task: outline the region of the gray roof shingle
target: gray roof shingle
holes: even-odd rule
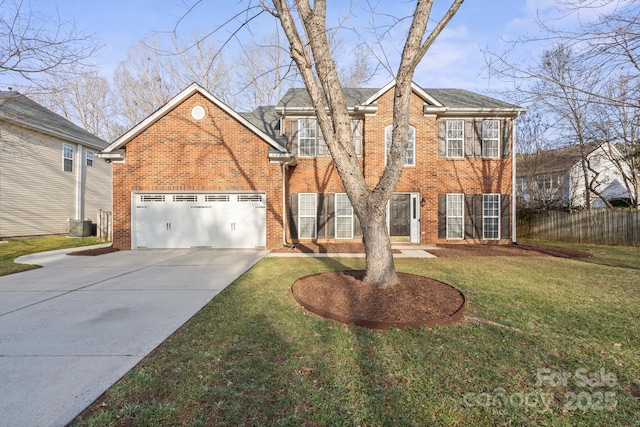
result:
[[[516,109],[520,107],[500,100],[473,92],[461,89],[433,88],[422,89],[436,99],[446,107],[454,109]],[[311,107],[310,96],[305,88],[293,88],[288,90],[277,105],[277,109],[289,108],[294,109]],[[378,92],[382,88],[344,88],[346,101],[348,106],[362,105],[365,101]]]
[[[88,132],[61,116],[53,112],[18,92],[12,91],[0,91],[0,121],[7,121],[52,135],[71,142],[80,143],[101,150],[109,144],[102,139]]]
[[[281,135],[280,126],[280,119],[276,111],[274,106],[261,106],[250,112],[246,112],[238,113],[245,119],[262,131],[282,147],[286,147],[287,141],[286,136]]]

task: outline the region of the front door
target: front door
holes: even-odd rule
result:
[[[389,207],[389,232],[392,241],[410,241],[411,231],[411,210],[410,208],[411,194],[392,194]]]

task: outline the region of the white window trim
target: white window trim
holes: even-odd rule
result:
[[[301,157],[312,158],[317,157],[318,132],[317,119],[312,117],[311,117],[307,118],[302,118],[298,119],[298,129],[297,133],[298,143],[298,156]],[[304,154],[304,156],[301,152],[302,142],[301,144],[302,136],[302,126],[301,126],[303,122],[309,122],[309,124],[313,123],[314,127],[314,137],[305,137],[304,139],[308,141],[313,140],[313,155]]]
[[[482,208],[483,212],[482,219],[482,236],[483,240],[500,240],[501,221],[500,214],[501,209],[501,205],[500,194],[494,193],[487,193],[482,195]],[[497,197],[497,212],[495,216],[493,215],[489,216],[485,216],[485,198],[488,196]],[[486,218],[497,218],[497,237],[486,237],[485,222]]]
[[[446,238],[449,240],[463,240],[465,232],[464,230],[465,224],[464,211],[465,213],[464,205],[465,201],[464,194],[460,193],[447,193],[446,196]],[[449,201],[450,197],[455,196],[461,198],[461,215],[449,216]],[[450,218],[461,218],[461,236],[459,237],[455,236],[451,238],[450,231]]]
[[[75,168],[75,148],[73,145],[69,144],[63,143],[62,156],[62,171],[64,172],[68,172],[73,173]],[[65,167],[65,160],[70,160],[71,162],[71,170],[66,170]],[[66,154],[67,149],[69,149],[71,153],[71,157],[67,157]]]
[[[464,132],[465,130],[465,124],[464,120],[460,119],[461,120],[455,119],[457,120],[446,120],[445,130],[446,150],[446,158],[464,158],[465,155],[464,150],[465,142],[464,144],[465,138]],[[449,136],[449,125],[454,122],[458,122],[462,124],[461,129],[462,133],[460,138],[450,139]],[[461,144],[462,151],[460,156],[450,156],[450,141],[454,141],[453,140],[457,141],[459,140]]]
[[[85,163],[86,167],[95,167],[95,156],[94,152],[89,150],[85,150]],[[90,164],[89,165],[89,160],[92,163]]]
[[[353,239],[353,208],[349,199],[346,193],[335,193],[334,198],[334,209],[335,213],[334,217],[334,221],[335,239]],[[338,237],[338,218],[349,218],[350,224],[350,235],[346,237]],[[349,204],[350,208],[350,215],[338,215],[338,196],[344,197]]]
[[[501,129],[500,120],[491,119],[493,120],[482,120],[482,158],[500,158],[501,148],[501,139],[500,137],[501,133]],[[485,143],[487,139],[485,139],[485,130],[484,125],[489,122],[493,122],[497,123],[497,137],[488,139],[490,141],[495,141],[497,146],[496,152],[496,156],[490,156],[486,155],[485,147]]]
[[[411,150],[412,154],[413,163],[406,163],[407,156],[405,152],[405,158],[403,163],[403,167],[412,167],[416,166],[416,131],[415,126],[409,125],[409,129],[408,136],[409,142],[407,146],[407,153]],[[387,157],[390,150],[392,125],[390,125],[385,127],[385,165],[387,165]],[[409,138],[413,130],[413,138],[411,139]]]
[[[298,193],[298,239],[317,239],[317,193]],[[301,218],[313,218],[313,237],[301,236]],[[313,215],[303,215],[301,212],[302,199],[306,196],[313,196]]]

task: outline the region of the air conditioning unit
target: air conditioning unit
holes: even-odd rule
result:
[[[69,219],[69,237],[86,237],[92,235],[92,220],[77,220]]]

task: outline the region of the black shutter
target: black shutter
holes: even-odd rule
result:
[[[475,157],[474,129],[473,121],[464,121],[464,151],[465,157]]]
[[[316,157],[330,157],[330,154],[318,121],[316,119]]]
[[[476,238],[475,229],[475,219],[476,221],[475,210],[474,195],[464,195],[464,237],[466,239],[472,239]]]
[[[317,194],[317,204],[316,208],[317,208],[316,214],[317,226],[317,238],[321,239],[325,238],[325,226],[327,221],[325,209],[325,204],[326,194]]]
[[[482,147],[483,143],[482,138],[482,121],[475,121],[474,124],[474,149],[475,157],[482,157]]]
[[[482,239],[483,237],[483,194],[478,194],[474,196],[474,211],[475,215],[474,224],[474,235],[476,239]]]
[[[446,194],[439,194],[438,197],[438,238],[442,239],[446,239]]]
[[[290,200],[289,219],[288,224],[289,222],[289,227],[290,235],[291,239],[298,239],[298,193],[294,194],[290,194]]]
[[[512,238],[511,233],[511,208],[510,204],[511,200],[511,196],[507,194],[503,194],[501,197],[501,223],[500,238],[505,239]]]
[[[447,157],[446,146],[446,120],[440,120],[438,123],[438,157]]]
[[[327,222],[326,226],[327,230],[327,238],[335,238],[335,194],[331,193],[326,195],[327,207],[327,217],[326,222]]]
[[[298,120],[292,120],[291,123],[291,153],[297,156],[298,154]]]
[[[502,156],[504,158],[509,158],[511,153],[510,144],[511,136],[512,124],[510,120],[502,120],[502,139],[501,137]]]

